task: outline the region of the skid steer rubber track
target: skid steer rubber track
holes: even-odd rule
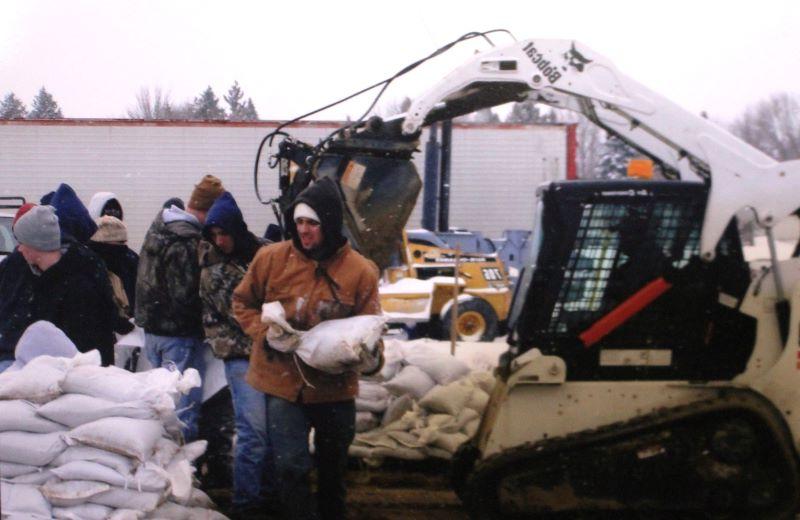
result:
[[[800,483],[797,458],[788,428],[780,414],[768,400],[750,390],[725,388],[713,399],[661,411],[626,422],[524,445],[503,451],[476,463],[459,493],[473,518],[623,518],[710,518],[775,519],[792,518],[797,506]]]

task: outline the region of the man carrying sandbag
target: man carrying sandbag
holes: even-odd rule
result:
[[[354,371],[332,374],[312,368],[293,353],[284,353],[271,347],[265,339],[268,327],[261,320],[262,303],[279,302],[283,307],[287,322],[297,330],[308,330],[322,321],[381,313],[378,291],[378,271],[375,265],[351,248],[342,234],[343,213],[337,186],[329,179],[321,179],[301,193],[286,214],[287,228],[293,240],[270,245],[259,250],[233,296],[233,310],[243,329],[254,341],[247,378],[248,383],[267,394],[269,436],[272,443],[280,497],[285,517],[295,519],[345,519],[345,476],[348,449],[355,432],[355,397],[358,392],[358,374]],[[309,483],[312,461],[308,445],[309,429],[314,428],[315,457],[318,471],[318,501],[314,500]],[[379,361],[373,370],[381,369]]]

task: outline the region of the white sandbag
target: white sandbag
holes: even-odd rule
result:
[[[106,520],[112,513],[113,509],[103,505],[85,503],[77,506],[67,507],[54,507],[52,511],[54,518],[66,520]]]
[[[13,371],[8,370],[0,374],[0,399],[22,399],[38,403],[45,403],[61,394],[61,384],[71,366],[68,359],[48,356],[40,356],[30,361],[19,371]]]
[[[62,384],[63,393],[77,393],[117,402],[142,401],[152,400],[164,393],[170,394],[173,398],[177,398],[179,394],[177,387],[181,377],[181,373],[177,371],[171,371],[165,368],[158,368],[139,373],[133,373],[118,367],[111,366],[107,367],[81,366],[73,369],[68,372]]]
[[[433,446],[443,449],[449,453],[453,453],[465,442],[470,439],[464,434],[459,432],[455,433],[446,433],[440,432],[432,441]]]
[[[403,364],[404,352],[400,341],[393,339],[384,339],[384,365],[378,373],[369,378],[379,381],[390,381],[402,368]]]
[[[117,402],[82,394],[73,393],[63,395],[38,408],[38,414],[43,417],[72,428],[106,417],[125,417],[139,419],[154,419],[158,417],[153,409],[145,401]]]
[[[50,433],[66,429],[62,425],[37,415],[37,405],[31,402],[22,400],[0,400],[0,432],[7,431],[19,431],[37,433]]]
[[[381,421],[372,413],[368,411],[356,411],[355,427],[355,431],[359,433],[371,430],[379,426]]]
[[[455,427],[457,428],[457,431],[463,431],[467,424],[477,421],[479,422],[481,415],[476,411],[466,406],[459,414],[456,419]],[[447,433],[456,433],[454,431]]]
[[[417,366],[426,372],[437,384],[446,385],[463,377],[470,372],[469,367],[463,362],[451,356],[432,352],[426,349],[413,349],[407,348],[404,362],[409,365]]]
[[[179,445],[172,440],[167,438],[161,437],[156,442],[154,446],[154,450],[149,460],[158,466],[165,468],[181,449]]]
[[[415,449],[403,447],[388,448],[382,447],[377,447],[372,450],[373,457],[389,457],[406,460],[424,460],[426,456],[424,452],[420,449]]]
[[[36,471],[12,478],[4,479],[10,483],[15,484],[35,485],[36,486],[44,484],[57,477],[48,469],[41,469],[40,471]]]
[[[422,398],[419,403],[421,407],[435,413],[443,413],[455,416],[464,408],[475,388],[470,385],[458,381],[447,385],[440,385],[435,387]]]
[[[116,509],[108,518],[108,520],[139,520],[145,518],[145,512],[131,509]]]
[[[359,398],[357,397],[355,400],[355,407],[358,412],[372,412],[380,414],[384,412],[388,406],[389,399],[387,398],[379,400],[371,400]]]
[[[131,487],[139,491],[151,491],[164,492],[167,487],[170,483],[169,474],[165,469],[156,465],[151,462],[145,462],[139,466],[133,476]]]
[[[386,432],[377,429],[376,431],[359,434],[356,435],[353,443],[360,445],[374,447],[380,447],[392,449],[396,448],[399,446],[398,442],[388,436]]]
[[[163,520],[225,520],[228,518],[217,511],[196,507],[189,507],[171,502],[166,502],[150,514],[149,518],[155,518]]]
[[[0,478],[11,478],[40,471],[42,469],[36,466],[4,462],[0,462]]]
[[[186,505],[187,506],[193,508],[202,508],[207,509],[216,507],[216,505],[206,493],[202,490],[198,488],[194,487],[191,491],[190,497]]]
[[[267,340],[272,348],[285,352],[295,352],[304,362],[310,366],[329,373],[338,374],[349,370],[370,369],[379,359],[376,350],[376,345],[383,332],[387,318],[381,315],[369,315],[324,321],[307,331],[296,331],[287,323],[282,305],[278,302],[270,302],[262,305],[261,321],[270,326],[267,332]]]
[[[348,454],[350,457],[361,458],[367,458],[372,457],[372,453],[374,448],[370,446],[351,444],[348,449]]]
[[[76,445],[68,447],[51,462],[52,467],[62,466],[73,461],[84,461],[98,463],[114,470],[124,476],[128,476],[132,473],[133,467],[133,462],[124,456],[101,449],[89,446]]]
[[[411,410],[405,413],[401,418],[382,427],[382,431],[408,431],[425,427],[425,420],[422,416],[419,409],[414,405]]]
[[[41,434],[22,432],[1,432],[0,437],[0,461],[36,466],[45,466],[60,454],[67,447],[59,432]]]
[[[163,501],[163,496],[161,493],[149,492],[141,492],[134,490],[114,487],[91,497],[89,501],[93,503],[108,506],[117,509],[126,509],[143,512],[149,512],[155,510]]]
[[[45,498],[54,506],[65,507],[80,505],[99,494],[105,492],[112,487],[107,484],[99,482],[76,480],[60,482],[56,481],[45,483],[40,489]]]
[[[474,438],[478,431],[480,426],[480,418],[477,418],[464,425],[462,429],[463,433],[465,433],[470,439]]]
[[[206,452],[208,444],[208,440],[199,440],[183,445],[180,449],[182,456],[186,458],[189,462],[193,462],[196,460]]]
[[[308,331],[302,333],[301,340],[296,352],[301,359],[310,366],[329,373],[338,374],[346,371],[359,369],[360,365],[374,363],[376,356],[376,344],[382,335],[386,321],[385,317],[381,315],[365,315],[342,319],[323,321]],[[372,368],[365,365],[364,370]],[[370,361],[364,361],[368,357]]]
[[[385,434],[397,442],[401,446],[408,448],[413,448],[415,449],[424,447],[426,445],[421,442],[419,437],[412,433],[404,431],[392,431]]]
[[[36,486],[17,484],[11,484],[4,482],[0,482],[0,509],[3,518],[36,520],[52,518],[51,506]]]
[[[186,505],[191,498],[193,479],[193,474],[195,469],[187,459],[179,453],[169,464],[165,469],[169,476],[171,488],[171,493],[170,498],[179,504]]]
[[[435,385],[435,381],[426,373],[418,367],[414,366],[406,366],[391,380],[384,384],[385,388],[395,395],[400,396],[408,394],[418,400],[423,398]]]
[[[63,481],[75,480],[92,481],[105,483],[111,486],[118,486],[123,487],[128,484],[128,478],[113,469],[98,463],[86,461],[72,461],[52,469],[51,472]]]
[[[430,457],[447,460],[452,460],[453,454],[443,449],[433,446],[428,445],[421,449],[426,456]]]
[[[153,454],[155,445],[164,432],[161,422],[154,420],[146,420],[117,417],[108,417],[84,424],[70,431],[65,437],[72,443],[79,442],[86,445],[121,454],[144,462]]]
[[[429,414],[426,418],[427,423],[428,427],[433,428],[440,430],[445,429],[454,425],[456,421],[456,417],[452,415],[445,413],[435,413],[433,414]]]
[[[410,395],[406,394],[401,396],[391,398],[381,420],[381,425],[385,426],[399,419],[407,412],[412,410],[414,405],[414,400]]]
[[[473,410],[480,414],[486,407],[488,403],[489,399],[489,394],[484,391],[479,387],[475,387],[470,397],[465,404],[465,407]]]
[[[358,398],[367,401],[380,401],[388,399],[391,394],[382,384],[371,381],[359,381],[359,385]]]
[[[485,371],[479,371],[473,372],[467,378],[475,385],[488,394],[491,394],[492,391],[496,382],[496,378],[491,372]]]

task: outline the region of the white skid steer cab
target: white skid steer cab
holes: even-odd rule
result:
[[[408,112],[391,120],[358,120],[316,147],[289,141],[278,156],[304,166],[296,176],[281,175],[286,204],[296,182],[329,175],[339,181],[350,220],[348,227],[352,242],[380,262],[381,245],[396,244],[419,191],[419,179],[410,160],[422,126],[502,103],[529,100],[579,113],[632,146],[659,166],[667,180],[576,181],[545,184],[538,189],[531,256],[516,288],[509,319],[509,350],[501,359],[496,386],[477,436],[463,446],[453,461],[454,486],[474,518],[602,515],[671,518],[793,518],[800,498],[800,336],[800,258],[779,261],[773,251],[771,267],[753,279],[745,261],[734,215],[745,209],[771,240],[773,226],[800,208],[800,160],[779,163],[709,121],[688,112],[624,75],[606,58],[576,41],[529,39],[476,54],[411,103]],[[380,241],[367,240],[377,230]]]

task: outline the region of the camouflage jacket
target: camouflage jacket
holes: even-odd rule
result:
[[[211,346],[215,356],[222,359],[249,358],[251,350],[252,340],[243,332],[232,311],[231,304],[233,292],[245,274],[249,264],[236,257],[225,255],[207,241],[201,241],[199,249],[199,255],[201,268],[200,285],[200,295],[202,303],[202,319],[207,342]],[[267,240],[257,239],[260,244],[266,244]]]
[[[165,222],[161,211],[149,228],[140,254],[136,285],[135,322],[149,333],[167,336],[202,337],[201,304],[199,293],[200,267],[198,261],[198,245],[201,238],[201,228],[192,222],[181,220]]]

